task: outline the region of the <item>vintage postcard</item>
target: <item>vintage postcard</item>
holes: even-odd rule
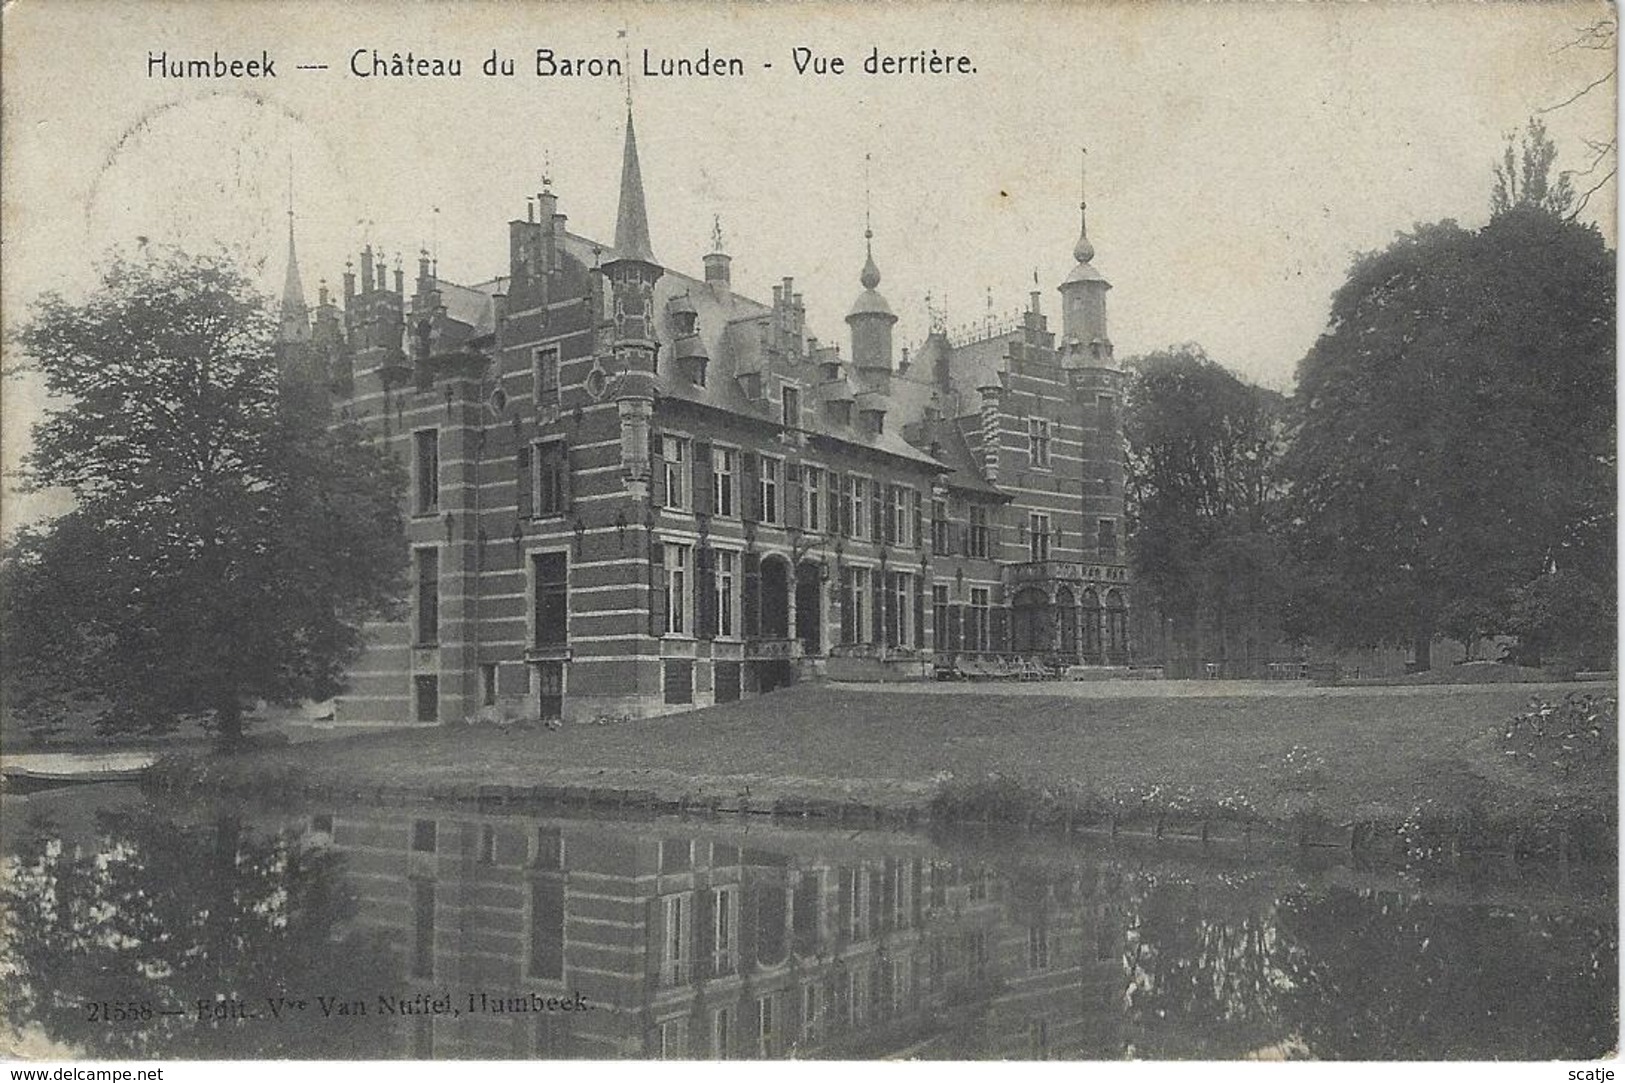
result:
[[[1602,3],[395,4],[284,0],[219,4],[13,1],[3,12],[3,545],[0,549],[0,1049],[14,1064],[99,1061],[135,1080],[197,1060],[1556,1061],[1583,1080],[1618,1049],[1616,378],[1616,8]]]

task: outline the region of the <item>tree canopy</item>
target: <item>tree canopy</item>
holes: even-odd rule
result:
[[[1281,551],[1270,533],[1279,484],[1285,400],[1280,394],[1240,380],[1193,343],[1128,360],[1130,379],[1125,413],[1132,548],[1137,579],[1164,615],[1175,620],[1175,636],[1195,648],[1199,627],[1210,624],[1222,640],[1225,614],[1248,615],[1270,625],[1285,583]]]
[[[24,474],[29,485],[70,489],[75,508],[54,521],[19,532],[0,566],[9,705],[24,712],[87,711],[103,728],[158,732],[191,715],[211,719],[228,745],[241,735],[242,708],[256,698],[281,703],[332,696],[360,645],[360,624],[398,598],[406,554],[399,508],[401,468],[351,425],[332,425],[320,389],[280,375],[271,306],[237,269],[222,260],[171,253],[112,260],[96,290],[80,304],[50,293],[39,300],[16,337],[55,403],[37,426]]]
[[[1613,596],[1615,474],[1615,261],[1595,229],[1563,218],[1564,196],[1543,179],[1551,154],[1527,143],[1517,181],[1510,156],[1497,184],[1496,214],[1476,232],[1449,221],[1418,227],[1381,252],[1361,257],[1333,300],[1330,325],[1298,367],[1295,434],[1285,464],[1292,488],[1292,539],[1308,578],[1295,612],[1300,629],[1353,645],[1398,640],[1408,630],[1423,668],[1436,630],[1467,642],[1488,634],[1519,631],[1520,599],[1555,569],[1569,569]]]

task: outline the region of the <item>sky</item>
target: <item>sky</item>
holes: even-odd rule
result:
[[[1052,314],[1077,235],[1080,184],[1086,184],[1095,266],[1111,281],[1110,328],[1119,358],[1191,341],[1243,377],[1286,391],[1356,253],[1380,248],[1418,222],[1487,219],[1492,167],[1508,134],[1608,71],[1613,54],[1563,46],[1609,10],[1601,4],[1130,4],[420,5],[310,3],[56,4],[18,0],[6,10],[0,204],[4,234],[0,319],[12,327],[42,289],[82,295],[108,249],[147,240],[195,249],[226,245],[253,261],[266,290],[279,291],[284,271],[290,170],[301,268],[309,300],[367,240],[412,266],[420,246],[433,247],[442,277],[471,284],[507,272],[507,226],[548,175],[575,232],[612,239],[628,88],[614,77],[536,78],[535,55],[616,57],[739,56],[747,74],[729,79],[633,78],[631,89],[655,253],[666,265],[697,277],[719,216],[739,292],[765,298],[784,275],[797,279],[815,335],[845,344],[844,314],[859,290],[866,208],[900,346],[924,337],[928,295],[953,327],[1016,312],[1037,283]],[[1586,165],[1584,140],[1615,131],[1613,84],[1545,116],[1566,169]],[[149,57],[260,57],[275,57],[275,79],[185,80],[149,77]],[[355,51],[462,59],[461,78],[358,78],[349,71]],[[975,74],[868,77],[859,67],[868,53],[968,55]],[[25,379],[5,383],[4,468],[13,471],[39,407],[37,387]],[[797,75],[796,47],[846,58],[847,75]],[[1613,188],[1594,197],[1587,216],[1615,243]],[[45,507],[6,488],[8,524]],[[513,78],[479,74],[492,50],[516,61]]]

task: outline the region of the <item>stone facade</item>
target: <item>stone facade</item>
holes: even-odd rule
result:
[[[736,294],[720,236],[695,279],[660,263],[650,238],[632,117],[628,116],[615,244],[572,234],[551,190],[535,196],[524,219],[511,221],[508,274],[469,287],[446,281],[425,252],[409,291],[402,266],[388,269],[369,247],[345,273],[341,309],[322,287],[305,336],[303,297],[284,298],[284,340],[327,382],[337,411],[362,423],[408,463],[412,586],[408,620],[375,625],[336,714],[340,722],[639,716],[733,700],[814,676],[918,677],[1000,655],[1058,664],[1123,664],[1129,657],[1119,372],[1105,326],[1106,281],[1094,269],[1086,231],[1074,248],[1075,266],[1061,287],[1062,332],[1051,331],[1037,292],[1013,329],[953,339],[939,326],[915,349],[893,357],[893,324],[872,251],[859,276],[862,290],[847,317],[851,356],[809,334],[803,297],[785,277],[766,303]],[[290,236],[289,293],[299,289]]]

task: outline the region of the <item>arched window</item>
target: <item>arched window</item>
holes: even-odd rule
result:
[[[1027,653],[1051,649],[1047,633],[1048,599],[1044,592],[1036,587],[1027,587],[1016,593],[1012,603],[1012,649],[1019,653]]]
[[[1095,591],[1091,588],[1084,591],[1080,609],[1082,638],[1081,646],[1083,658],[1088,662],[1096,662],[1100,661],[1101,641],[1101,609],[1099,599]]]
[[[1110,660],[1119,660],[1128,650],[1126,603],[1120,591],[1113,588],[1106,596],[1105,611],[1105,630],[1106,652]]]
[[[1056,592],[1055,611],[1060,628],[1059,644],[1061,653],[1067,661],[1075,661],[1078,656],[1078,614],[1073,595],[1068,588],[1062,587]]]

